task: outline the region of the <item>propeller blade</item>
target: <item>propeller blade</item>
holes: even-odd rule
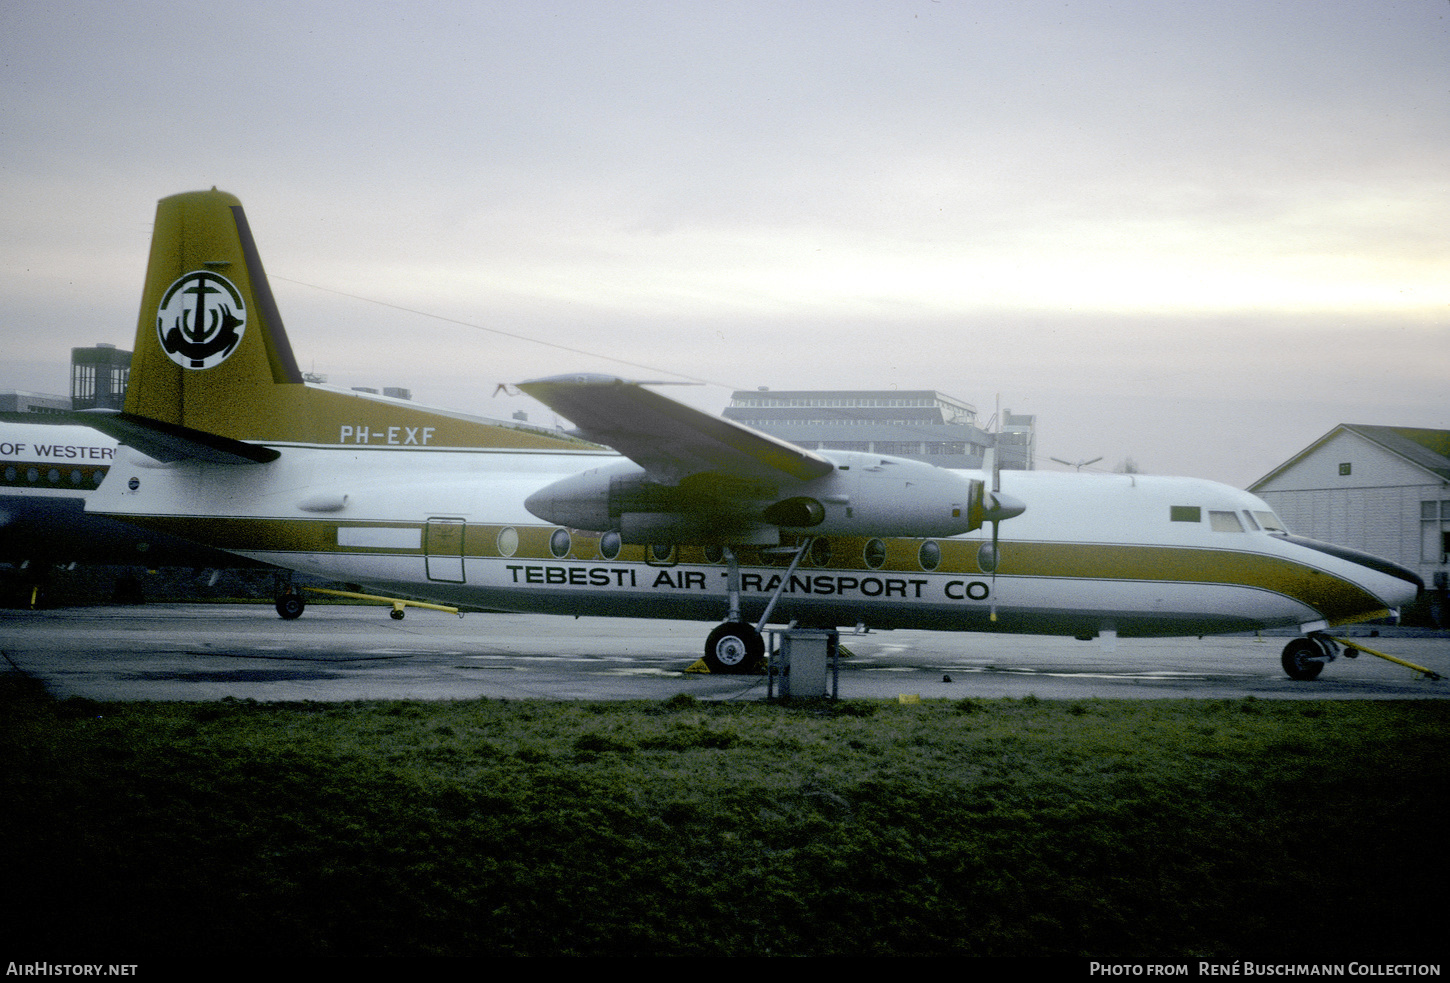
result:
[[[990,497],[991,501],[984,509],[984,518],[992,523],[992,556],[990,621],[996,622],[996,579],[1001,559],[999,541],[1000,521],[1022,514],[1026,508],[1026,504],[1014,497],[995,490]]]
[[[998,539],[1000,519],[993,519],[992,524],[992,555],[993,559],[990,590],[992,601],[990,607],[990,621],[995,623],[997,619],[996,610],[996,584],[997,572],[1000,565],[1000,556]]]

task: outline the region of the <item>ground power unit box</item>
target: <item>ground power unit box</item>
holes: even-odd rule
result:
[[[779,693],[782,698],[816,698],[836,695],[838,645],[839,633],[834,630],[788,629],[778,633],[780,642],[778,653],[773,660],[772,675],[779,677]]]

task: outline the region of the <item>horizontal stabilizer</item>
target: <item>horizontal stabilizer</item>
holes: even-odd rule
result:
[[[216,464],[250,464],[271,462],[280,457],[280,452],[274,449],[128,413],[111,410],[88,410],[72,414],[75,420],[108,435],[156,460],[168,463],[183,460],[195,460]]]

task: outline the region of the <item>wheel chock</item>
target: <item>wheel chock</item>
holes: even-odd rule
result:
[[[702,658],[697,660],[682,671],[684,672],[704,674],[714,674]],[[761,659],[758,668],[732,674],[726,673],[721,675],[765,675],[765,661]]]

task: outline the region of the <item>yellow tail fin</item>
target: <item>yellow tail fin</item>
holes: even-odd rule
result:
[[[273,416],[269,390],[274,386],[300,385],[302,381],[238,198],[215,190],[171,196],[159,201],[124,411],[129,414],[238,439],[278,436],[286,428]]]
[[[576,442],[534,430],[308,385],[301,376],[239,199],[214,189],[163,198],[158,206],[123,416],[131,421],[251,442],[374,446],[543,447],[578,446]]]

